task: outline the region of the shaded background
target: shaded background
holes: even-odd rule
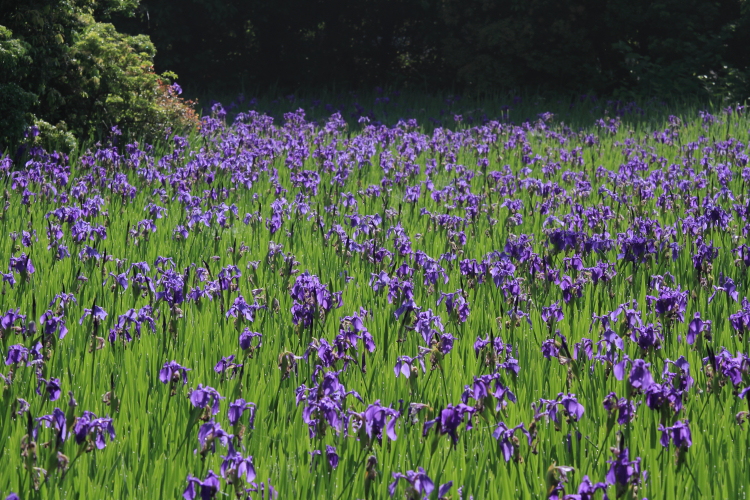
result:
[[[230,113],[253,107],[281,120],[285,112],[302,107],[319,117],[338,111],[349,121],[365,117],[386,122],[413,117],[430,126],[444,126],[457,120],[519,119],[518,99],[555,111],[588,103],[605,111],[625,113],[624,103],[686,103],[719,106],[745,101],[750,95],[750,0],[99,0],[0,0],[0,153],[30,141],[65,150],[106,138],[116,130],[151,142],[174,131],[192,130],[199,121],[194,98],[209,113],[214,100],[224,101]]]
[[[184,88],[200,93],[243,90],[291,92],[318,88],[361,89],[381,86],[427,90],[448,90],[480,94],[516,89],[529,91],[631,96],[719,94],[742,100],[750,94],[750,8],[745,0],[279,0],[271,2],[263,0],[141,0],[134,16],[118,15],[113,20],[119,30],[130,34],[147,33],[157,48],[156,69],[176,71]]]

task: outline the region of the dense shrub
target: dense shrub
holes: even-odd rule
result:
[[[0,38],[0,148],[15,145],[27,127],[34,124],[50,137],[60,137],[62,147],[73,147],[72,136],[82,139],[97,138],[116,125],[130,133],[152,137],[169,127],[186,127],[197,121],[195,114],[170,83],[175,74],[158,74],[153,70],[154,46],[146,35],[129,36],[118,32],[112,24],[96,21],[115,13],[126,14],[133,11],[135,3],[124,0],[97,2],[93,0],[75,0],[64,2],[45,0],[0,0],[1,19]]]

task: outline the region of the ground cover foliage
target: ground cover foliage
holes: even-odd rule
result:
[[[232,115],[217,103],[194,136],[169,136],[157,146],[121,142],[115,127],[110,140],[70,157],[29,144],[28,159],[1,158],[3,188],[1,254],[6,261],[0,298],[0,399],[0,494],[27,498],[244,497],[267,498],[746,498],[747,482],[750,304],[745,297],[749,280],[748,119],[742,106],[669,115],[663,120],[635,120],[641,107],[608,104],[584,127],[572,128],[550,112],[522,121],[479,119],[470,125],[456,115],[450,128],[422,129],[413,119],[382,126],[363,114],[351,125],[337,112],[313,123],[301,109],[276,120],[255,109]]]

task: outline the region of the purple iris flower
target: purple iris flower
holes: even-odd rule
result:
[[[182,379],[183,385],[187,384],[187,371],[190,371],[191,369],[183,367],[173,360],[164,364],[159,373],[159,380],[165,384],[172,382],[176,382]]]
[[[629,461],[629,452],[628,447],[616,453],[614,460],[608,460],[610,468],[606,476],[606,483],[609,485],[619,485],[625,487],[632,485],[639,485],[641,481],[646,479],[646,471],[641,471],[641,460],[639,456],[633,461]]]
[[[88,316],[92,316],[95,321],[99,322],[104,321],[108,315],[106,311],[102,308],[96,305],[94,305],[92,309],[85,308],[84,312],[79,321],[79,324],[82,324],[84,319]]]
[[[231,440],[228,445],[228,451],[226,456],[222,456],[223,460],[222,464],[220,468],[220,473],[223,478],[231,480],[234,484],[235,480],[244,476],[247,483],[251,483],[257,478],[252,456],[243,457],[241,453],[237,452],[234,447]]]
[[[304,384],[296,389],[296,400],[297,406],[304,401],[305,405],[302,414],[303,421],[308,424],[310,437],[312,438],[325,431],[326,425],[340,432],[344,422],[344,403],[347,396],[352,395],[361,402],[363,399],[354,391],[347,391],[339,379],[340,372],[325,372],[322,380],[318,381],[319,370],[317,366],[313,376],[314,385],[308,389]]]
[[[144,305],[140,310],[130,309],[123,314],[119,316],[114,328],[110,329],[109,340],[113,344],[119,336],[129,342],[132,341],[132,333],[134,332],[136,336],[140,337],[142,324],[146,323],[154,333],[155,329],[155,323],[152,314],[152,309],[150,305]]]
[[[14,323],[18,321],[22,324],[26,322],[26,315],[19,314],[20,308],[14,309],[16,310],[11,309],[0,318],[0,329],[8,331],[12,327]]]
[[[256,405],[254,403],[245,401],[245,400],[241,398],[229,404],[228,419],[231,425],[237,425],[242,417],[243,414],[246,410],[249,414],[249,426],[252,430],[254,426],[254,422],[256,409]]]
[[[81,417],[77,418],[73,430],[77,444],[83,443],[89,435],[93,437],[93,441],[98,450],[104,449],[106,445],[105,436],[108,436],[110,441],[114,440],[116,436],[115,433],[112,419],[107,417],[99,418],[92,412],[85,411]]]
[[[13,274],[13,273],[0,273],[1,274],[2,274],[2,280],[10,285],[11,289],[15,285],[17,281],[16,280]]]
[[[53,335],[57,332],[59,335],[58,339],[63,339],[68,332],[68,328],[66,326],[65,321],[62,315],[57,316],[50,310],[48,310],[40,317],[39,322],[40,326],[43,326],[43,333],[46,335]]]
[[[675,390],[687,391],[694,384],[694,380],[690,374],[690,365],[684,356],[680,356],[675,362],[668,359],[665,360],[662,377],[665,381],[670,382]],[[669,370],[670,365],[674,366],[678,369],[678,373],[674,373]]]
[[[420,354],[413,358],[408,356],[402,356],[398,358],[394,367],[394,372],[396,376],[402,375],[408,379],[412,374],[413,370],[415,375],[418,371],[414,366],[414,362],[419,362],[423,373],[426,373],[424,358],[430,351],[422,351]]]
[[[378,274],[371,273],[371,278],[369,284],[372,288],[374,292],[384,289],[390,285],[391,279],[385,271],[382,271]]]
[[[41,372],[36,373],[39,377],[39,382],[40,386],[43,384],[48,395],[50,401],[55,401],[60,398],[61,393],[60,378],[51,378],[47,380],[39,376]],[[40,394],[39,387],[37,389],[37,393]]]
[[[582,338],[581,341],[574,344],[573,354],[573,358],[577,360],[579,359],[579,353],[582,351],[589,360],[594,359],[594,352],[593,350],[594,344],[592,340],[587,338]]]
[[[645,351],[647,351],[652,348],[655,349],[660,349],[661,347],[662,336],[660,332],[654,325],[649,323],[649,324],[640,327],[636,327],[631,330],[631,340],[639,345],[639,347]]]
[[[744,244],[743,244],[738,247],[732,250],[732,252],[738,254],[738,260],[744,263],[745,267],[750,267],[750,247]]]
[[[449,333],[445,333],[440,335],[437,344],[437,349],[441,354],[446,355],[452,351],[455,339],[453,335]]]
[[[78,255],[79,259],[83,260],[87,260],[93,258],[97,260],[101,259],[101,255],[97,249],[92,247],[88,245],[84,245],[84,247],[80,250]]]
[[[406,475],[394,472],[392,476],[394,480],[388,487],[389,496],[394,497],[399,480],[404,479],[409,485],[407,491],[407,497],[414,498],[426,498],[431,494],[435,487],[433,482],[422,467],[418,467],[418,471],[407,471]]]
[[[241,317],[250,322],[254,322],[255,311],[264,307],[257,304],[257,302],[252,304],[247,303],[242,295],[239,295],[235,300],[226,313],[226,318],[233,317],[237,318]]]
[[[183,498],[186,500],[194,500],[197,494],[196,487],[200,490],[201,500],[213,500],[218,492],[220,491],[220,484],[219,477],[211,470],[209,470],[205,479],[202,481],[192,475],[188,475],[187,478],[188,485],[183,494]]]
[[[339,462],[339,455],[338,455],[335,447],[328,445],[326,447],[326,457],[330,467],[333,469],[337,469]]]
[[[448,314],[456,314],[460,322],[462,323],[466,322],[470,313],[469,304],[465,297],[462,289],[458,289],[455,293],[441,293],[441,295],[438,299],[437,303],[438,307],[444,300],[445,302]]]
[[[262,345],[262,334],[257,332],[252,332],[249,328],[245,328],[241,333],[239,339],[239,344],[241,349],[246,351],[247,349],[254,350],[258,348]],[[258,339],[257,345],[253,346],[253,339]]]
[[[161,219],[167,213],[167,209],[156,205],[150,202],[143,210],[148,211],[152,218]]]
[[[358,341],[362,341],[368,352],[372,353],[377,349],[372,335],[362,321],[369,314],[364,308],[360,308],[360,312],[349,316],[345,316],[340,319],[339,333],[334,340],[339,355],[343,355],[348,349],[356,348]]]
[[[706,335],[710,336],[712,323],[711,320],[701,320],[701,312],[696,312],[693,319],[688,326],[688,332],[686,336],[686,340],[689,345],[693,345],[695,343],[696,339],[701,333],[706,332]]]
[[[677,421],[673,426],[667,427],[660,424],[657,429],[662,433],[661,435],[660,442],[663,447],[668,447],[671,440],[677,448],[689,448],[692,444],[692,437],[689,425],[689,421],[686,419],[683,421]]]
[[[224,446],[227,446],[228,442],[233,436],[222,429],[220,424],[212,420],[210,420],[201,426],[198,432],[198,440],[201,446],[201,453],[205,453],[210,450],[214,454],[217,440]]]
[[[603,405],[606,411],[611,414],[615,411],[618,411],[617,424],[624,425],[632,421],[635,416],[636,408],[637,408],[635,402],[631,401],[626,398],[617,398],[617,395],[613,391],[604,398]]]
[[[341,292],[331,293],[326,285],[322,284],[317,276],[305,272],[297,277],[290,293],[293,300],[293,305],[291,309],[293,322],[296,325],[301,324],[305,327],[309,327],[313,320],[320,311],[326,312],[335,307],[342,307]]]
[[[642,263],[646,261],[649,255],[657,253],[657,251],[654,240],[640,236],[634,234],[631,229],[626,233],[622,233],[618,235],[618,241],[620,246],[621,252],[617,257],[627,262]]]
[[[711,303],[717,292],[721,291],[726,293],[730,298],[736,302],[738,302],[739,293],[734,282],[731,278],[725,276],[721,272],[718,281],[720,286],[713,286],[714,292],[709,298],[707,302]]]
[[[350,414],[356,418],[351,422],[360,435],[361,440],[364,442],[382,441],[383,431],[390,440],[395,441],[397,437],[395,430],[396,421],[401,415],[400,411],[387,407],[383,407],[378,400],[369,405],[365,411],[361,413],[357,413],[350,410]]]
[[[127,290],[129,285],[129,281],[126,273],[116,274],[115,274],[111,272],[108,274],[115,280],[116,284],[120,286],[123,290]]]
[[[184,300],[185,288],[183,276],[172,269],[162,270],[160,267],[159,270],[162,274],[156,284],[164,289],[156,292],[155,297],[157,301],[164,300],[171,306],[181,304]],[[171,258],[165,261],[171,262]],[[160,260],[157,257],[157,262]]]
[[[564,500],[593,500],[596,491],[601,490],[606,490],[607,484],[602,482],[592,483],[587,475],[583,477],[576,494],[569,494],[564,496]]]
[[[9,263],[9,270],[10,270],[19,274],[25,279],[28,275],[34,274],[35,269],[32,263],[30,255],[27,256],[24,252],[20,256],[16,257],[11,257]]]
[[[504,422],[500,422],[494,431],[492,435],[498,442],[504,458],[506,462],[509,462],[512,457],[516,456],[518,449],[518,440],[515,436],[515,431],[520,430],[525,434],[530,446],[533,438],[525,428],[524,424],[522,423],[513,428],[508,428]]]
[[[552,244],[556,252],[563,252],[572,249],[576,249],[580,247],[582,243],[586,238],[585,233],[555,228],[548,233],[548,242]]]
[[[713,246],[713,240],[707,246],[700,235],[696,241],[696,250],[692,257],[693,264],[695,269],[701,271],[705,269],[707,265],[717,258],[719,253],[719,249]]]
[[[11,345],[8,349],[5,362],[6,365],[10,365],[28,361],[29,350],[19,343],[15,345]]]
[[[217,390],[208,386],[205,387],[200,383],[197,388],[189,393],[190,400],[193,406],[199,408],[205,408],[210,406],[212,414],[215,415],[219,412],[219,401],[225,398],[219,394]]]
[[[710,362],[714,363],[719,372],[725,377],[727,377],[735,387],[742,383],[744,375],[750,371],[750,356],[739,352],[734,356],[724,347],[720,352],[716,354],[714,360],[709,357],[703,359],[703,363],[706,364]]]
[[[428,309],[427,311],[418,312],[415,319],[414,328],[422,337],[424,341],[428,346],[432,345],[432,340],[444,330],[444,329],[441,319],[438,315],[433,314],[432,310]]]
[[[485,405],[487,405],[492,402],[492,398],[496,399],[495,411],[499,411],[507,407],[508,401],[516,403],[517,399],[514,393],[502,383],[501,373],[497,373],[475,376],[472,385],[466,385],[462,394],[461,399],[464,404],[468,404],[469,397]],[[494,389],[491,387],[494,381]]]
[[[231,370],[231,379],[235,376],[237,372],[244,364],[240,364],[234,363],[235,355],[233,354],[226,357],[222,357],[216,365],[215,364],[214,371],[217,373],[221,374]]]
[[[476,409],[463,403],[455,406],[451,405],[441,411],[435,419],[423,422],[423,436],[426,436],[433,426],[436,428],[436,432],[441,435],[449,435],[454,445],[458,442],[458,428],[464,421],[464,416],[469,415],[466,425],[466,431],[472,428],[471,418],[476,411]]]
[[[41,424],[48,428],[53,427],[57,432],[57,440],[58,444],[62,444],[67,439],[68,435],[66,417],[63,411],[58,408],[55,408],[52,414],[36,418],[37,425],[34,428],[32,434],[33,440],[37,442],[39,426]]]
[[[675,401],[679,407],[674,409],[678,412],[681,407],[681,393],[674,393],[667,384],[652,383],[644,390],[646,405],[653,410],[660,410],[667,407],[672,401]],[[678,399],[674,399],[676,395]]]
[[[406,298],[398,308],[394,311],[394,315],[397,319],[403,314],[407,314],[411,312],[420,310],[420,308],[415,302],[412,298]]]
[[[548,339],[543,342],[541,347],[541,351],[545,359],[555,358],[559,358],[559,348],[557,347],[555,339]]]
[[[654,296],[646,295],[646,301],[649,306],[653,305],[656,313],[662,316],[679,319],[680,322],[684,322],[684,314],[687,306],[688,290],[682,291],[679,285],[675,290],[665,287],[660,287],[658,296]]]
[[[629,376],[629,381],[631,386],[636,389],[645,389],[654,382],[649,369],[650,364],[641,359],[632,360],[625,355],[622,360],[613,367],[613,372],[617,380],[622,380],[624,377],[625,370],[628,364],[632,364],[631,370]]]
[[[543,307],[541,313],[542,322],[549,323],[552,321],[559,322],[564,319],[564,315],[562,310],[559,305],[559,301],[554,303],[547,307]]]
[[[55,295],[49,304],[48,308],[55,308],[58,301],[61,308],[65,308],[68,304],[73,303],[77,304],[77,300],[72,293],[67,293],[63,292]]]
[[[32,245],[32,233],[29,232],[24,230],[23,232],[22,230],[22,245],[25,247],[29,247]],[[34,229],[33,234],[35,236],[36,236],[36,232]],[[37,240],[38,242],[38,237]]]
[[[742,302],[742,309],[739,311],[729,316],[730,323],[734,330],[736,330],[740,335],[744,334],[746,330],[750,329],[750,303],[745,297]]]
[[[566,394],[560,393],[558,396],[561,405],[568,416],[570,418],[574,421],[578,421],[583,416],[585,409],[583,405],[579,402],[574,394]]]

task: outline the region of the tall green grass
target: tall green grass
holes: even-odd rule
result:
[[[17,307],[36,322],[53,296],[64,288],[78,299],[65,312],[69,335],[48,349],[44,376],[60,378],[64,395],[55,403],[35,394],[36,378],[32,367],[19,366],[0,394],[0,495],[15,491],[23,498],[179,498],[190,474],[203,478],[209,469],[218,472],[224,450],[201,457],[187,391],[200,383],[214,387],[224,396],[217,419],[228,432],[227,404],[240,396],[257,404],[256,427],[241,440],[257,469],[258,481],[269,481],[283,498],[365,498],[365,462],[371,454],[379,461],[371,498],[385,498],[392,473],[423,467],[436,483],[454,482],[450,496],[475,499],[546,498],[545,474],[552,464],[575,467],[567,492],[572,493],[584,474],[603,482],[616,441],[622,438],[649,473],[637,499],[747,498],[749,428],[736,425],[735,414],[747,407],[727,386],[712,392],[701,362],[705,354],[673,336],[648,360],[657,379],[665,360],[686,356],[696,383],[686,397],[684,414],[693,429],[693,444],[682,467],[675,464],[674,449],[662,449],[657,431],[660,415],[641,404],[631,425],[610,427],[602,402],[607,393],[627,394],[627,381],[616,381],[599,363],[577,361],[578,376],[569,376],[569,367],[541,357],[541,343],[548,335],[539,310],[560,298],[558,289],[542,282],[525,283],[534,294],[522,308],[530,313],[532,326],[507,318],[508,302],[490,280],[467,292],[472,311],[466,324],[449,319],[443,306],[434,306],[440,291],[453,292],[462,285],[457,265],[443,264],[451,281],[432,290],[415,278],[415,302],[439,312],[457,344],[438,369],[411,380],[393,376],[397,356],[417,354],[421,341],[414,332],[403,332],[395,308],[367,285],[371,274],[392,268],[390,261],[376,266],[342,250],[341,245],[322,236],[333,224],[347,225],[343,213],[319,212],[326,231],[317,230],[305,215],[285,222],[281,231],[273,236],[260,224],[246,226],[236,219],[230,229],[204,228],[180,242],[172,238],[172,228],[184,222],[184,209],[174,200],[164,204],[150,197],[153,188],[128,170],[129,181],[140,189],[134,201],[126,203],[104,191],[106,213],[93,220],[107,226],[108,238],[95,245],[100,252],[131,263],[172,256],[178,270],[206,261],[213,273],[234,262],[243,270],[239,291],[249,301],[254,289],[269,309],[259,311],[251,329],[263,333],[263,345],[252,358],[243,358],[233,318],[225,319],[217,300],[198,306],[185,302],[174,333],[169,331],[170,308],[162,302],[155,303],[157,329],[127,344],[119,342],[91,352],[92,319],[77,324],[84,310],[96,303],[109,313],[98,334],[104,337],[119,315],[150,300],[112,287],[116,261],[79,261],[77,246],[66,236],[73,258],[55,262],[46,248],[46,213],[59,205],[44,195],[26,207],[6,180],[8,207],[1,221],[0,255],[4,262],[18,251],[8,234],[33,229],[40,237],[29,250],[37,273],[0,294],[0,312]],[[430,406],[413,423],[402,417],[397,426],[398,439],[366,448],[353,437],[329,433],[311,440],[293,396],[298,385],[311,383],[315,353],[284,381],[277,362],[280,352],[302,354],[313,337],[332,339],[338,331],[338,318],[356,312],[361,305],[373,314],[366,324],[377,345],[363,374],[354,365],[340,375],[347,389],[358,391],[366,405],[349,398],[346,404],[358,412],[379,398],[384,405],[424,403]],[[556,326],[571,345],[585,337],[597,339],[597,330],[588,333],[592,313],[601,314],[634,297],[645,312],[649,276],[671,272],[679,283],[695,292],[685,315],[688,320],[697,309],[713,322],[713,345],[747,353],[749,338],[740,339],[728,324],[728,315],[740,308],[723,294],[707,305],[710,289],[699,288],[690,258],[690,238],[679,241],[685,247],[676,263],[665,259],[636,267],[621,262],[611,284],[585,288],[583,296],[564,306],[565,320]],[[113,417],[117,438],[104,449],[83,453],[71,438],[61,450],[73,463],[67,473],[53,472],[39,482],[21,457],[28,416],[14,417],[16,397],[30,401],[32,418],[48,414],[57,406],[65,411],[68,390],[78,401],[77,416],[84,410]],[[462,427],[455,447],[448,436],[422,438],[422,423],[448,404],[458,404],[463,388],[477,375],[491,372],[473,352],[473,340],[490,332],[512,344],[521,368],[518,378],[503,376],[519,400],[498,414],[486,413],[474,418],[472,431]],[[647,132],[665,128],[658,108],[611,137],[593,127],[595,116],[589,111],[563,111],[570,104],[542,101],[513,112],[515,116],[537,118],[530,110],[559,110],[557,119],[577,124],[600,138],[599,146],[584,149],[585,167],[594,188],[586,205],[610,202],[596,190],[604,181],[593,176],[596,165],[615,171],[624,160],[622,142],[631,138],[672,162],[679,160],[678,147],[657,144]],[[294,280],[266,258],[271,239],[295,256],[300,271],[309,270],[335,291],[343,291],[343,307],[332,311],[310,331],[293,328],[288,287]],[[491,226],[484,213],[466,228],[468,239],[461,258],[478,258],[503,246],[509,234],[534,234],[536,251],[543,251],[545,216],[536,213],[531,195],[524,193],[524,224],[514,227],[482,175],[474,177],[472,189],[488,195],[487,214],[498,221]],[[556,430],[552,423],[539,426],[537,454],[521,441],[522,463],[505,462],[491,434],[500,420],[511,426],[532,421],[531,402],[575,392],[586,409],[582,420]],[[442,214],[447,208],[424,195],[418,205],[397,207],[404,191],[396,185],[389,206],[398,212],[383,221],[383,231],[399,221],[411,236],[415,247],[435,257],[449,250],[443,229],[436,229],[418,209]],[[727,133],[747,145],[750,122],[744,117],[705,129],[696,119],[681,130],[682,145],[703,136],[722,140]],[[276,195],[263,175],[251,190],[234,189],[225,203],[238,205],[241,214],[260,208],[265,218]],[[745,269],[735,266],[730,249],[745,238],[718,233],[711,236],[722,249],[712,271],[733,277],[742,296],[750,283]],[[156,232],[137,242],[125,235],[133,223],[147,217],[144,208],[151,201],[169,209]],[[172,359],[189,368],[189,384],[170,397],[170,388],[158,382],[158,369]],[[381,179],[376,154],[372,166],[354,172],[340,192],[356,192]],[[438,116],[442,107],[412,97],[387,116]],[[556,148],[580,146],[584,133],[564,146],[535,132],[528,132],[535,152],[556,158]],[[233,353],[246,365],[240,377],[227,381],[213,371],[215,362]],[[507,164],[520,177],[523,166],[518,150],[493,150],[489,172]],[[42,428],[37,449],[38,466],[46,468],[54,447],[52,430]],[[341,458],[339,467],[331,471],[323,459],[313,465],[310,452],[334,445]],[[651,199],[635,209],[666,224],[674,223],[680,211],[659,212]],[[358,197],[360,214],[385,214],[384,199]],[[633,215],[623,206],[608,228],[612,235],[627,229]],[[295,196],[282,156],[273,160],[282,184]],[[456,162],[474,169],[476,154],[468,147],[460,150]],[[454,176],[448,171],[434,177],[437,188],[446,185]],[[281,114],[281,103],[259,103],[256,108]],[[230,187],[229,175],[218,170],[214,185]],[[3,340],[3,359],[9,344],[30,342],[14,336]],[[626,353],[640,358],[637,346],[625,339]],[[738,174],[730,183],[736,193],[745,193]],[[449,106],[449,112],[474,109],[474,105]],[[416,160],[423,168],[431,153],[424,152]],[[193,147],[216,147],[195,137]],[[684,335],[688,325],[677,323],[674,333]],[[103,397],[107,392],[120,406],[107,405]],[[82,173],[74,158],[71,179]],[[326,173],[320,185],[331,193]],[[643,313],[647,321],[657,321],[653,313]],[[336,201],[320,195],[321,205]],[[616,248],[605,256],[616,262]],[[594,265],[596,256],[588,256],[585,265]],[[239,255],[241,242],[251,250]],[[222,495],[234,494],[224,483]],[[260,260],[257,271],[247,265]],[[400,331],[406,341],[394,342]],[[269,306],[278,299],[279,312]],[[317,168],[311,158],[305,168]],[[168,153],[166,144],[156,156]],[[561,182],[559,173],[549,180]]]

